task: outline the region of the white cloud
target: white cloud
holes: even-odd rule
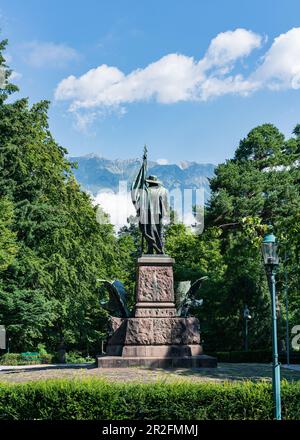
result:
[[[80,57],[79,53],[73,48],[67,45],[62,43],[58,44],[51,42],[43,42],[33,41],[22,46],[25,51],[24,60],[29,64],[34,67],[38,68],[43,67],[51,68],[56,67],[61,68],[65,66],[72,61],[78,60]]]
[[[0,66],[0,88],[4,88],[5,86],[6,80],[5,73],[5,69]]]
[[[224,78],[214,77],[208,77],[203,83],[201,89],[201,100],[205,101],[213,97],[219,97],[223,95],[230,94],[238,94],[246,96],[251,92],[255,90],[259,86],[255,82],[243,78],[243,76],[238,74],[234,76],[228,76]]]
[[[102,221],[106,222],[107,220],[103,215],[103,211],[109,215],[109,222],[114,225],[117,230],[128,223],[127,221],[130,216],[136,217],[136,212],[131,199],[131,192],[125,191],[121,189],[118,193],[116,193],[108,189],[102,189],[93,199],[93,205],[99,205],[100,208],[97,213],[97,219],[100,224]],[[188,197],[187,192],[184,193],[187,200],[182,208],[182,201],[183,193],[179,190],[174,190],[169,193],[169,203],[170,201],[170,197],[174,198],[175,202],[174,206],[178,214],[176,220],[178,223],[183,223],[187,226],[191,226],[195,224],[196,220],[192,210],[192,199]],[[204,193],[202,189],[199,189],[197,195],[198,199],[198,207],[204,206]],[[198,210],[197,220],[204,225],[203,210]],[[168,218],[166,218],[164,223],[168,224]]]
[[[204,57],[199,61],[181,54],[169,54],[141,69],[137,69],[126,75],[116,67],[102,65],[87,72],[78,78],[72,75],[62,80],[58,85],[55,92],[55,100],[67,100],[71,102],[70,110],[75,111],[82,108],[115,107],[133,102],[152,100],[162,103],[168,104],[182,101],[199,100],[214,96],[214,88],[208,93],[207,80],[212,78],[219,77],[223,78],[224,72],[229,72],[237,60],[248,55],[255,48],[259,47],[261,43],[260,36],[244,29],[237,29],[233,31],[223,32],[213,39]],[[238,87],[242,88],[242,79],[241,74],[236,81],[234,77],[228,81],[232,83],[238,82]],[[229,84],[224,84],[227,91]],[[207,70],[213,70],[208,75]],[[215,95],[219,95],[219,90]]]
[[[94,204],[97,205],[97,204],[110,216],[110,221],[117,229],[121,227],[126,224],[128,217],[132,215],[135,216],[136,214],[134,207],[131,200],[131,192],[121,192],[115,193],[112,191],[108,191],[104,190],[100,191],[94,199]]]
[[[105,65],[102,65],[94,69],[89,70],[88,72],[77,79],[76,77],[72,75],[60,82],[56,90],[56,99],[69,99],[73,100],[72,109],[81,108],[88,108],[95,107],[103,100],[102,95],[112,86],[121,82],[124,77],[124,75],[119,69]],[[112,101],[106,105],[113,105]]]
[[[12,57],[10,53],[6,52],[4,55],[6,65],[7,64],[8,64],[12,62]]]
[[[9,80],[10,81],[17,81],[22,78],[22,74],[14,70],[13,69],[10,75]],[[7,70],[2,67],[0,67],[0,87],[5,85],[6,80],[5,77],[5,71]],[[6,52],[4,55],[5,60],[5,64],[8,65],[12,62],[13,59],[10,53]],[[1,14],[0,17],[1,19]]]
[[[62,80],[58,85],[55,91],[55,100],[70,101],[69,111],[74,112],[95,110],[108,111],[124,110],[129,103],[153,100],[160,103],[169,104],[185,101],[203,101],[228,94],[237,94],[245,96],[262,87],[269,88],[287,87],[300,88],[300,28],[295,28],[276,38],[255,71],[246,76],[242,65],[237,62],[250,55],[253,50],[261,47],[263,40],[261,36],[249,30],[239,29],[220,33],[211,41],[204,56],[199,60],[180,54],[169,54],[143,68],[134,70],[127,75],[116,67],[103,65],[93,69],[78,77],[72,75]]]
[[[93,122],[97,116],[97,112],[88,112],[84,113],[76,112],[74,113],[75,117],[75,123],[74,125],[76,129],[80,132],[86,132],[88,128]]]
[[[144,101],[153,98],[162,103],[169,103],[187,100],[191,99],[191,92],[203,75],[197,65],[192,58],[177,54],[170,54],[149,65],[144,69],[138,69],[126,75],[117,68],[102,65],[95,69],[92,69],[80,77],[70,76],[60,82],[55,92],[55,98],[58,100],[71,100],[71,111],[80,108],[107,107],[117,107],[122,104],[137,101]]]
[[[278,36],[274,41],[272,45],[263,58],[263,62],[252,76],[255,80],[260,82],[261,87],[265,86],[271,89],[293,88],[298,90],[300,87],[300,28],[293,28],[287,32]]]
[[[169,161],[167,159],[161,158],[162,159],[157,159],[156,162],[160,165],[165,165],[169,164]]]
[[[248,56],[253,50],[261,46],[262,37],[254,32],[243,29],[237,29],[234,31],[230,31],[219,33],[211,42],[204,58],[199,63],[206,69],[214,67],[228,66],[236,61],[237,59]]]
[[[10,77],[9,76],[9,81],[17,81],[21,79],[22,78],[22,74],[16,71],[12,71]]]

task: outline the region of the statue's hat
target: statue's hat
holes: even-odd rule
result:
[[[158,180],[157,176],[153,175],[150,175],[146,178],[146,182],[149,183],[161,184],[162,183]]]

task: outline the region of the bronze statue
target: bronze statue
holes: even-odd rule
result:
[[[130,312],[127,305],[127,294],[124,286],[120,280],[109,281],[104,279],[97,279],[98,282],[102,283],[101,287],[108,291],[109,296],[107,299],[103,294],[103,289],[100,288],[100,295],[101,293],[100,302],[101,306],[108,311],[111,316],[115,317],[126,318],[130,316]]]
[[[163,243],[162,225],[163,219],[169,214],[168,195],[167,190],[163,187],[161,182],[153,174],[147,177],[147,149],[145,145],[144,150],[143,163],[132,185],[131,190],[132,201],[135,207],[142,236],[142,254],[144,238],[147,243],[147,254],[153,254],[155,250],[157,254],[164,254]]]
[[[179,282],[175,291],[176,304],[177,308],[177,315],[182,317],[186,317],[190,316],[190,309],[198,307],[203,305],[203,299],[197,298],[199,290],[201,289],[203,281],[208,279],[207,275],[198,279],[194,282],[188,281],[183,281]]]

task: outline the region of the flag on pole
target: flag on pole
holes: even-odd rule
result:
[[[142,165],[135,179],[132,184],[131,189],[131,198],[137,212],[138,217],[140,217],[141,207],[144,206],[146,196],[147,188],[146,182],[147,166],[147,148],[145,144]]]
[[[136,210],[140,228],[143,235],[147,237],[148,212],[148,187],[146,183],[147,169],[147,148],[145,144],[144,148],[143,161],[140,169],[135,179],[132,184],[131,189],[131,193],[132,201]]]
[[[151,234],[151,220],[149,223],[149,201],[148,186],[146,182],[147,172],[147,148],[145,144],[144,148],[143,161],[140,169],[137,175],[132,184],[131,189],[131,198],[136,210],[140,231],[141,229],[142,236],[146,238],[147,242],[153,242],[154,238]]]

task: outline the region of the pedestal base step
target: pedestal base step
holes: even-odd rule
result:
[[[199,356],[176,357],[133,357],[111,356],[97,356],[97,364],[98,368],[116,368],[137,367],[160,368],[213,368],[217,367],[217,359],[213,357],[205,355],[197,355]]]

